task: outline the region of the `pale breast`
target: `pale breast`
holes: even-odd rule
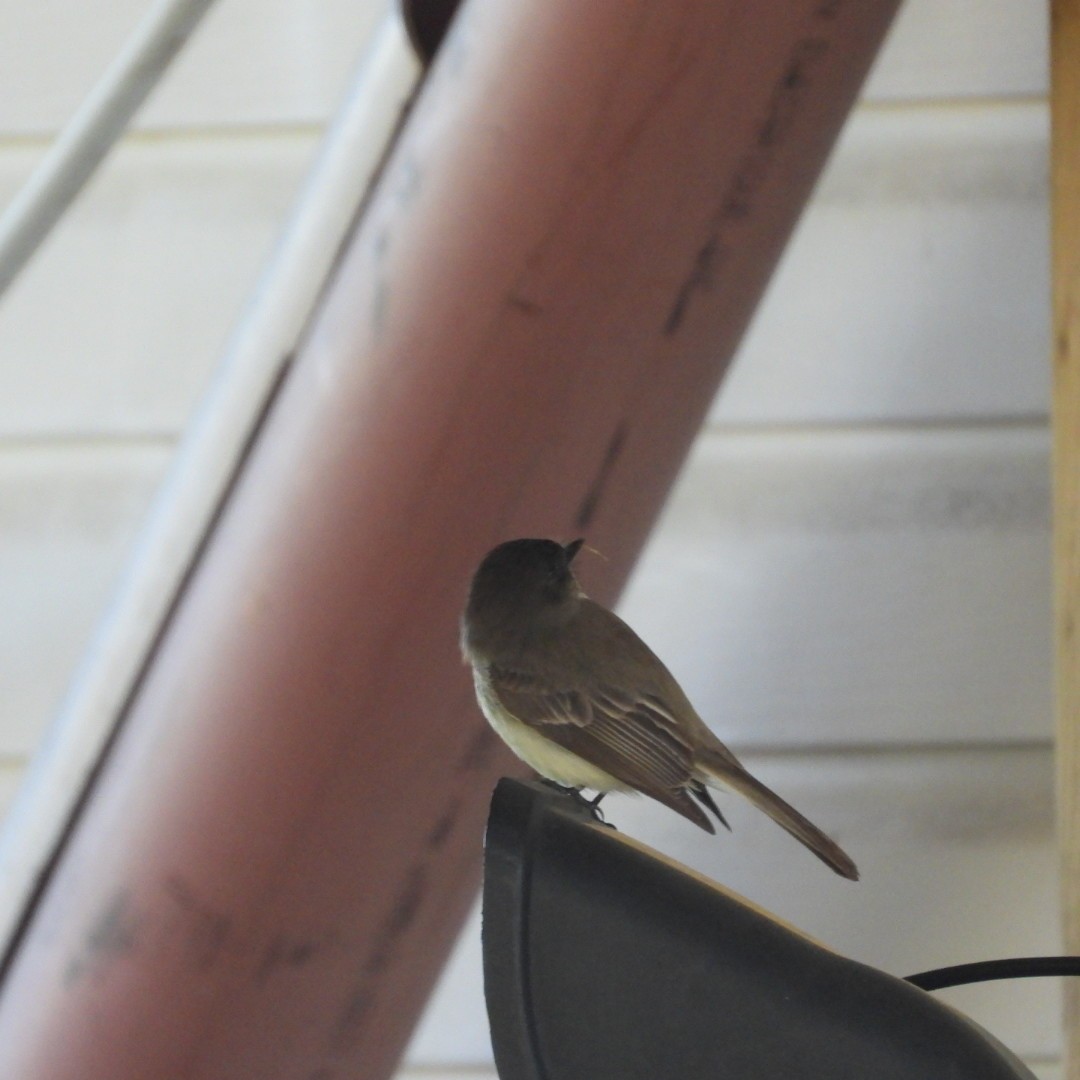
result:
[[[575,754],[562,748],[507,712],[491,691],[485,679],[474,668],[474,679],[478,701],[486,717],[494,729],[517,756],[542,776],[566,787],[579,787],[604,792],[615,790],[629,790],[625,784]]]

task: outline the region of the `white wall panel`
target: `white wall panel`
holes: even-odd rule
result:
[[[263,139],[139,140],[121,147],[0,305],[0,436],[177,434],[204,390],[223,345],[247,301],[316,148],[313,136]],[[30,151],[0,151],[0,200],[9,197],[30,164]]]
[[[1047,435],[1022,428],[924,432],[708,436],[700,442],[629,590],[621,611],[677,673],[703,715],[728,741],[759,746],[1022,740],[1050,735],[1050,676]],[[0,573],[6,664],[0,722],[0,750],[26,750],[62,688],[166,460],[168,449],[72,446],[12,448],[0,456]]]
[[[1049,244],[1047,191],[1047,113],[1040,104],[890,110],[864,109],[853,115],[713,407],[714,421],[742,423],[856,422],[1045,415],[1049,406]]]
[[[323,123],[334,109],[373,26],[385,6],[385,0],[218,0],[139,118],[137,126],[160,129],[216,126]],[[64,123],[113,58],[151,4],[150,0],[0,0],[0,134],[33,134],[55,130]]]
[[[714,406],[714,421],[738,423],[842,422],[1042,415],[1049,405],[1045,113],[1038,105],[1014,107],[862,112],[854,119]],[[182,423],[252,283],[314,149],[314,136],[283,136],[266,139],[138,141],[122,149],[0,308],[0,377],[9,378],[13,366],[38,383],[0,401],[0,430],[176,430]],[[10,196],[36,154],[26,147],[0,151],[0,198]]]
[[[751,434],[711,433],[699,440],[657,531],[629,585],[620,611],[677,674],[703,716],[727,740],[751,745],[870,744],[1048,739],[1051,729],[1051,676],[1048,434],[1040,427],[976,427],[968,430],[918,429]]]
[[[1031,0],[905,0],[865,90],[866,96],[874,100],[909,101],[971,97],[1027,97],[1045,94],[1048,84],[1048,6]]]

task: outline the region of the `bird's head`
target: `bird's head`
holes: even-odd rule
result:
[[[484,557],[473,578],[463,620],[463,636],[466,649],[490,651],[492,644],[512,648],[535,635],[560,628],[574,615],[583,594],[570,566],[585,540],[579,538],[565,545],[546,539],[517,539],[500,544]]]

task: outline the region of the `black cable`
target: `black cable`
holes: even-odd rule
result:
[[[926,991],[936,990],[952,986],[1003,979],[1061,976],[1080,976],[1080,956],[1051,956],[1047,957],[1027,957],[1002,959],[964,964],[927,971],[906,977],[906,981]]]

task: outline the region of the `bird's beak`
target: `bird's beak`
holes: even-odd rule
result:
[[[584,538],[578,538],[565,545],[563,549],[568,564],[572,561],[584,543]]]

